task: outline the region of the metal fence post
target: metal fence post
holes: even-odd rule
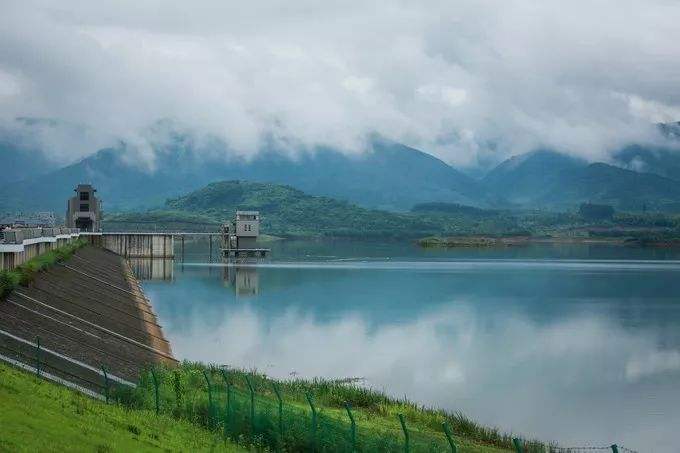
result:
[[[224,426],[223,437],[226,443],[229,426],[230,411],[231,395],[231,382],[228,377],[226,371],[222,367],[221,371],[221,375],[225,385],[226,394],[226,398],[224,420]]]
[[[446,422],[442,423],[442,424],[445,435],[450,446],[451,450],[452,453],[456,453],[457,450],[449,427],[447,423]]]
[[[278,424],[280,440],[280,445],[282,449],[283,446],[283,412],[282,407],[283,409],[283,403],[279,388],[276,382],[272,381],[272,386],[277,398],[278,402]]]
[[[616,444],[612,444],[614,445],[611,445],[612,452],[615,453],[619,453],[618,446]]]
[[[312,431],[313,451],[316,451],[317,447],[317,412],[311,395],[309,392],[305,392],[305,395],[312,412]]]
[[[179,370],[174,370],[173,377],[173,385],[176,399],[175,402],[178,413],[180,413],[183,403],[183,388],[182,384],[181,377]]]
[[[255,392],[251,380],[248,375],[245,375],[246,382],[250,392],[250,411],[251,429],[251,433],[254,434],[255,428],[255,401],[254,403]]]
[[[203,374],[207,384],[208,394],[208,428],[213,428],[213,415],[214,413],[213,404],[212,385],[206,370],[204,368]]]
[[[523,453],[524,451],[523,445],[520,439],[516,438],[513,438],[512,441],[516,451],[516,453]]]
[[[106,368],[103,364],[101,367],[104,376],[105,392],[105,400],[108,405],[109,402],[109,386],[110,384]]]
[[[36,373],[38,377],[41,377],[41,372],[40,353],[41,348],[40,345],[40,337],[36,337]]]
[[[398,417],[404,434],[404,438],[405,442],[404,445],[404,449],[406,453],[409,453],[410,449],[410,443],[409,434],[408,432],[403,414],[398,414]]]
[[[158,415],[160,410],[159,391],[159,384],[156,373],[153,367],[152,366],[151,371],[155,393],[155,400],[156,414]]]
[[[350,426],[351,451],[354,452],[356,451],[356,425],[354,417],[352,413],[350,403],[345,402],[345,408],[351,423]]]

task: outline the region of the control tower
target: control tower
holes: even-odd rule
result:
[[[270,250],[265,248],[257,248],[257,239],[259,235],[260,215],[258,211],[237,211],[235,220],[223,224],[221,230],[221,244],[222,255],[224,259],[241,258],[264,258]]]
[[[95,194],[97,191],[89,184],[79,184],[74,190],[77,194],[68,200],[66,216],[66,227],[78,228],[82,231],[87,232],[101,232],[101,226],[102,212],[101,201]]]

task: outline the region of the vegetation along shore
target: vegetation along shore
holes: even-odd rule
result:
[[[451,203],[424,203],[413,206],[409,212],[393,212],[366,208],[333,198],[309,195],[289,186],[241,181],[217,182],[178,198],[167,200],[164,207],[143,212],[121,212],[108,214],[105,224],[109,230],[169,231],[185,229],[208,231],[217,231],[222,220],[233,217],[236,210],[258,210],[261,214],[263,231],[281,238],[329,237],[418,240],[424,246],[456,246],[477,247],[519,245],[534,242],[605,242],[613,244],[672,246],[680,243],[680,216],[675,214],[652,212],[619,212],[607,205],[583,204],[570,213],[539,210],[517,210],[485,209]]]

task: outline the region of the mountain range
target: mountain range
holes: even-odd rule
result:
[[[406,146],[381,140],[374,140],[370,149],[357,155],[349,155],[330,148],[322,148],[292,156],[281,150],[265,149],[252,158],[228,157],[224,149],[197,150],[191,142],[178,140],[157,150],[157,167],[151,171],[126,163],[124,147],[105,149],[72,165],[0,187],[0,210],[14,208],[59,210],[78,182],[90,182],[97,188],[105,203],[106,209],[121,210],[158,207],[168,198],[179,196],[215,181],[235,179],[291,185],[310,194],[327,196],[356,203],[362,206],[397,211],[406,211],[417,203],[441,201],[488,206],[494,204],[494,200],[477,181],[430,155]]]
[[[482,179],[483,186],[492,193],[502,194],[509,203],[517,207],[541,208],[555,210],[566,210],[585,202],[611,205],[620,210],[637,212],[646,210],[668,212],[680,212],[680,181],[660,174],[637,171],[601,162],[593,163],[547,150],[540,150],[511,158],[500,164]],[[654,157],[658,155],[648,150],[643,156],[645,165],[653,166],[655,162]],[[664,151],[666,158],[680,164],[680,152],[674,153],[669,149]],[[680,173],[673,173],[668,166],[667,175],[680,177]],[[623,164],[627,161],[623,160],[619,164]]]
[[[620,210],[680,212],[680,141],[677,147],[652,147],[633,144],[613,154],[612,161],[592,163],[547,149],[538,150],[511,158],[499,164],[480,179],[471,177],[431,155],[413,148],[378,138],[372,140],[368,150],[352,155],[327,147],[293,153],[269,146],[252,157],[237,157],[219,142],[198,145],[190,136],[177,135],[155,148],[156,163],[153,171],[129,163],[126,145],[103,149],[73,164],[57,169],[37,150],[25,151],[0,137],[0,162],[4,175],[0,182],[0,211],[28,210],[51,210],[61,213],[76,184],[86,182],[95,185],[108,211],[135,210],[162,207],[167,199],[177,197],[217,181],[240,180],[288,185],[312,195],[331,197],[365,207],[394,211],[407,211],[417,204],[442,202],[487,208],[516,208],[568,210],[583,202],[610,204]],[[674,140],[679,126],[673,123],[661,129]]]

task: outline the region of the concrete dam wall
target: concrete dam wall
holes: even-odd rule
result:
[[[170,258],[174,257],[174,238],[172,234],[154,233],[102,233],[98,236],[100,243],[96,244],[97,240],[97,236],[90,236],[93,243],[122,256],[132,258]]]
[[[77,239],[80,234],[77,229],[67,228],[31,228],[9,229],[0,232],[0,270],[11,270],[29,260],[55,248],[61,247]]]
[[[38,356],[43,373],[58,381],[98,395],[103,395],[104,383],[103,366],[107,369],[109,379],[130,384],[136,382],[141,369],[149,365],[161,363],[173,365],[176,361],[148,300],[143,293],[125,258],[102,248],[87,246],[76,252],[72,258],[40,272],[28,287],[19,287],[0,301],[0,359],[27,369],[34,369]],[[40,353],[36,346],[40,340]]]
[[[0,270],[11,270],[31,259],[55,248],[60,247],[79,238],[85,238],[92,245],[106,249],[127,258],[174,258],[174,235],[163,233],[100,233],[82,232],[74,228],[20,228],[1,231],[0,244]]]

